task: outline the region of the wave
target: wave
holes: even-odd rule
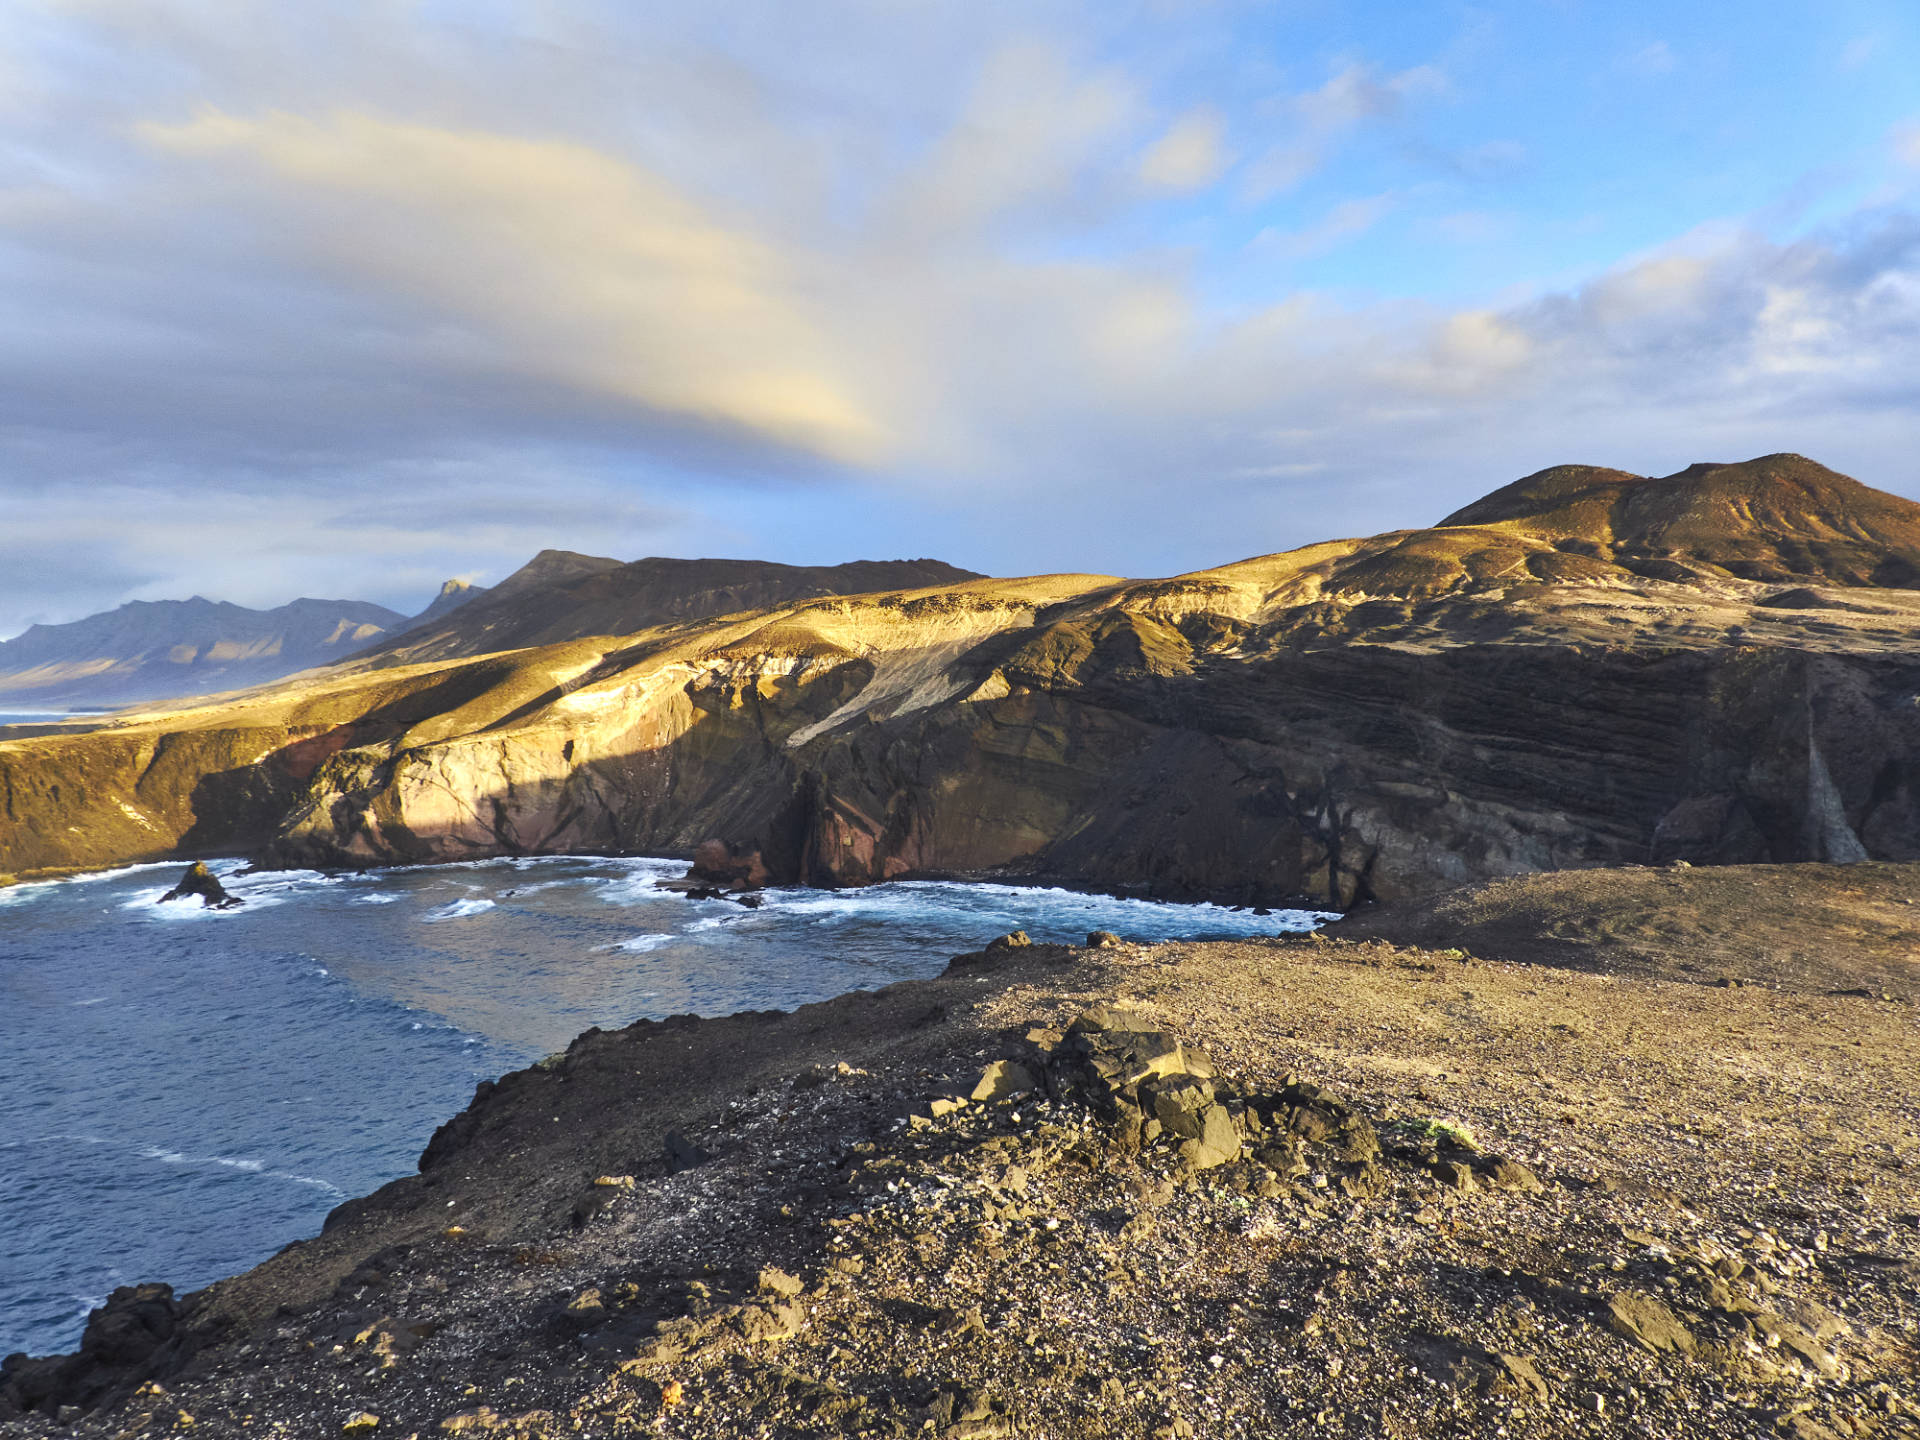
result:
[[[495,908],[495,902],[490,898],[470,897],[448,903],[428,912],[420,917],[424,923],[434,923],[463,918],[486,912]]]
[[[644,953],[673,943],[683,938],[678,934],[669,932],[640,935],[604,948],[610,950],[632,953]]]
[[[147,913],[155,919],[170,921],[213,919],[225,920],[285,904],[288,896],[272,893],[250,893],[243,890],[230,892],[245,903],[237,907],[221,908],[207,906],[196,896],[186,896],[171,902],[161,903],[161,897],[169,893],[170,888],[146,888],[119,905],[122,910]]]
[[[170,1165],[220,1167],[270,1180],[281,1181],[318,1189],[344,1199],[346,1194],[340,1187],[325,1179],[289,1171],[269,1169],[267,1163],[256,1159],[216,1155],[199,1156],[155,1146],[146,1146],[137,1151],[141,1157]]]

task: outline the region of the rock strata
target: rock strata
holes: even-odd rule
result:
[[[621,633],[515,629],[519,591],[505,586],[447,619],[481,627],[446,651],[389,652],[230,703],[73,734],[0,741],[0,869],[13,874],[247,850],[280,865],[361,866],[563,851],[691,856],[699,847],[714,890],[761,883],[861,884],[915,875],[999,875],[1266,907],[1305,899],[1334,909],[1425,896],[1489,877],[1644,863],[1906,862],[1920,853],[1920,660],[1920,508],[1789,455],[1650,478],[1574,466],[1541,472],[1428,530],[1343,540],[1152,582],[1088,575],[948,580],[919,589],[811,596]],[[590,590],[618,567],[606,562],[564,578]]]

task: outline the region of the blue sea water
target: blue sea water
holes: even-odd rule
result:
[[[721,901],[691,902],[654,884],[684,872],[684,861],[550,856],[335,876],[306,871],[239,875],[239,860],[212,866],[246,904],[229,912],[158,900],[184,867],[168,863],[0,890],[0,1353],[71,1349],[89,1309],[117,1285],[163,1279],[184,1292],[256,1263],[290,1241],[315,1233],[331,1207],[410,1171],[434,1127],[466,1104],[476,1083],[560,1049],[580,1030],[675,1014],[782,1008],[938,972],[950,956],[1017,927],[1039,940],[1078,940],[1095,928],[1142,940],[1259,935],[1311,928],[1312,914],[1164,905],[1045,889],[912,881],[853,891],[773,890],[758,911]]]

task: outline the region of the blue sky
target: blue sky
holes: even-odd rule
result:
[[[1162,575],[1340,535],[1423,523],[1527,471],[1571,460],[1663,474],[1692,462],[1795,449],[1889,490],[1920,495],[1920,12],[1909,3],[1477,4],[822,0],[679,4],[15,0],[0,17],[0,635],[135,599],[202,593],[256,605],[317,593],[418,608],[447,574],[494,580],[546,544],[618,556],[730,553],[809,563],[928,554],[999,574],[1068,569]]]

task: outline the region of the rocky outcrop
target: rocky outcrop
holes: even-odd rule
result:
[[[250,849],[278,864],[340,866],[566,851],[690,855],[706,841],[710,884],[857,884],[909,875],[989,873],[1259,904],[1306,897],[1330,906],[1431,893],[1479,878],[1622,863],[1892,859],[1920,857],[1920,662],[1911,657],[1920,593],[1885,586],[1920,539],[1920,509],[1788,456],[1652,480],[1588,470],[1542,472],[1435,529],[1320,545],[1160,582],[1064,575],[819,598],[736,615],[459,661],[350,672],[246,706],[100,733],[0,744],[0,871]],[[617,572],[603,566],[567,583],[599,584]]]
[[[169,1285],[143,1284],[115,1289],[104,1304],[90,1313],[78,1352],[38,1359],[15,1353],[0,1363],[0,1419],[9,1413],[37,1411],[50,1416],[119,1403],[153,1375],[176,1368],[205,1336],[192,1334],[182,1323],[183,1310]]]
[[[242,899],[229,893],[204,862],[195,862],[189,866],[179,882],[171,889],[159,897],[158,903],[167,903],[190,898],[200,898],[203,908],[224,910],[237,907],[243,903]]]

